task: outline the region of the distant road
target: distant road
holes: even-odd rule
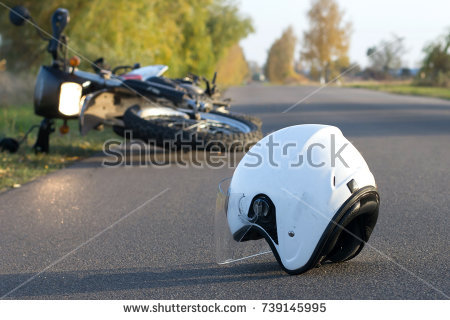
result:
[[[319,123],[337,125],[363,154],[375,176],[381,193],[381,207],[379,220],[369,244],[384,254],[367,247],[358,257],[346,263],[326,265],[298,276],[289,276],[282,271],[271,254],[225,267],[215,264],[213,225],[217,182],[232,175],[233,169],[183,168],[174,165],[162,167],[138,167],[139,157],[133,157],[134,167],[102,168],[102,156],[94,157],[0,195],[0,296],[5,294],[90,239],[84,246],[12,293],[7,297],[21,299],[443,299],[449,296],[450,236],[450,101],[428,98],[395,95],[361,89],[341,88],[326,88],[289,112],[281,112],[312,91],[315,87],[283,87],[254,85],[230,89],[228,95],[234,99],[234,110],[259,116],[264,122],[263,129],[265,134],[290,125],[306,123]],[[105,231],[112,224],[167,188],[171,189]]]

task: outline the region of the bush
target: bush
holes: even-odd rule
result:
[[[450,33],[445,37],[431,44],[424,49],[426,55],[416,81],[417,85],[433,86],[446,87],[450,87],[450,54],[449,50],[450,46]]]
[[[14,106],[18,105],[29,104],[32,102],[33,96],[34,85],[34,81],[35,75],[30,75],[20,74],[16,75],[5,71],[0,71],[0,107]]]

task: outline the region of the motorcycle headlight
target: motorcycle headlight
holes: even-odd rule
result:
[[[82,94],[82,87],[80,84],[73,82],[66,82],[61,85],[60,91],[59,104],[58,108],[61,113],[67,116],[74,116],[80,114],[80,102]]]

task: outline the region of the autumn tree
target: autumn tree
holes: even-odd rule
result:
[[[310,26],[309,30],[304,32],[301,55],[301,60],[321,82],[328,81],[337,75],[343,69],[349,65],[348,53],[350,40],[351,24],[343,21],[344,12],[340,10],[335,0],[314,0],[311,8],[307,14]]]
[[[19,4],[26,6],[37,23],[45,30],[50,31],[50,16],[57,7],[67,8],[70,12],[71,19],[65,31],[69,38],[69,46],[88,59],[83,59],[81,68],[89,68],[89,60],[93,61],[99,57],[104,57],[110,66],[138,63],[142,65],[157,64],[167,64],[170,68],[168,74],[175,77],[182,76],[189,72],[212,76],[217,64],[229,51],[232,46],[253,31],[250,19],[241,15],[234,1],[230,0],[136,0],[132,1],[124,0],[43,0],[39,1],[29,0],[4,0],[9,7]],[[46,43],[38,38],[31,26],[14,27],[9,22],[7,9],[0,8],[0,32],[2,36],[1,50],[7,62],[7,68],[11,70],[35,70],[40,64],[49,62],[50,58],[46,51]]]
[[[242,49],[238,44],[234,44],[219,62],[217,66],[217,75],[218,73],[217,83],[221,85],[226,86],[237,84],[241,84],[250,77],[250,72],[248,64],[245,58],[244,53]]]
[[[295,74],[294,67],[294,54],[296,39],[292,27],[288,27],[283,33],[281,37],[274,42],[269,50],[267,61],[265,67],[265,74],[268,79],[272,82],[277,83],[282,83]]]

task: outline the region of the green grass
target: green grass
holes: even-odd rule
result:
[[[450,88],[433,87],[415,86],[411,84],[399,84],[381,83],[377,83],[369,82],[365,83],[346,84],[346,86],[357,88],[361,88],[375,90],[383,91],[391,93],[410,95],[425,96],[447,99],[450,99]]]
[[[16,154],[11,154],[7,152],[0,153],[0,192],[1,192],[13,187],[20,187],[22,184],[53,171],[63,168],[78,160],[89,156],[102,150],[102,146],[104,141],[115,136],[111,129],[108,128],[101,132],[97,131],[92,131],[85,137],[80,136],[78,129],[78,120],[73,120],[69,121],[70,132],[64,136],[59,133],[59,128],[64,121],[58,119],[55,123],[55,132],[50,135],[50,154],[35,154],[32,148],[37,135],[37,128],[32,132],[24,142]],[[39,124],[42,118],[35,115],[31,105],[23,105],[25,106],[7,107],[0,107],[0,139],[6,136],[20,139],[32,124]]]

